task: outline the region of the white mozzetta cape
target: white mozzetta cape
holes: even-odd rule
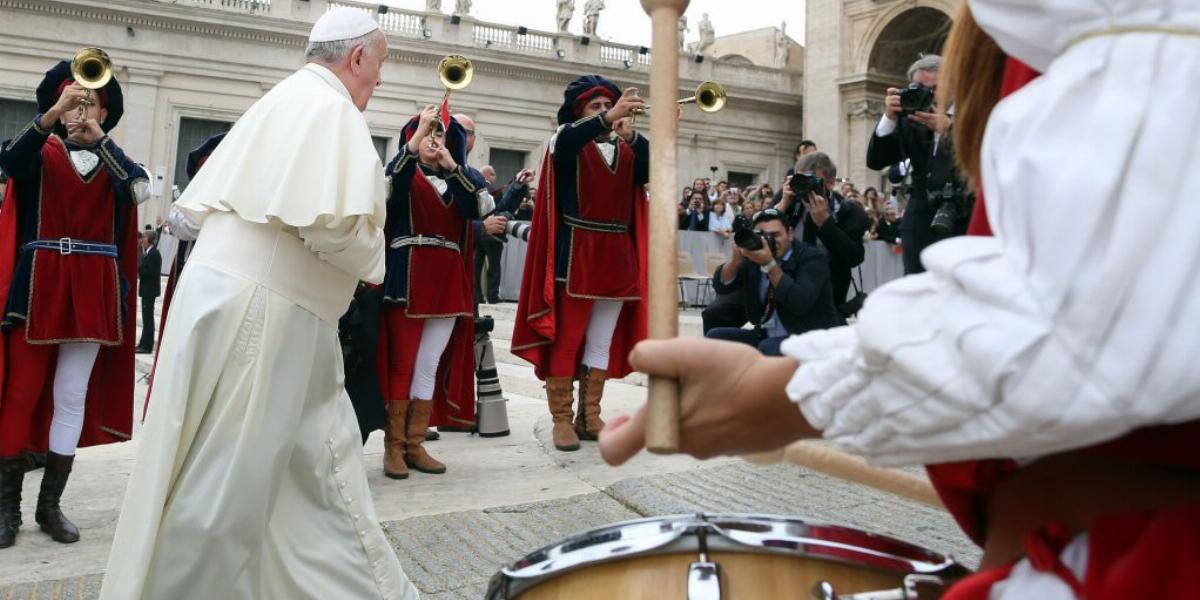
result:
[[[310,63],[275,86],[240,118],[174,206],[197,227],[211,211],[233,211],[243,220],[258,223],[277,222],[296,229],[308,247],[326,261],[364,281],[381,282],[384,274],[382,228],[385,222],[386,180],[364,116],[354,105],[346,88],[330,70]],[[280,143],[301,146],[301,152],[280,152]],[[364,237],[370,237],[369,252],[362,252]]]

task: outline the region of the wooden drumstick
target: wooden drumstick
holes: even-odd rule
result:
[[[876,467],[868,464],[862,458],[811,442],[801,441],[772,452],[746,456],[748,461],[760,464],[785,461],[829,475],[870,487],[945,510],[944,506],[933,487],[927,480],[916,475],[895,469]]]
[[[648,245],[648,337],[652,339],[666,339],[678,336],[676,208],[677,150],[678,125],[676,111],[670,109],[677,105],[678,79],[678,20],[689,4],[689,0],[640,0],[643,8],[652,20],[651,105],[662,108],[650,111],[651,168]],[[649,451],[661,454],[677,452],[679,447],[679,390],[676,380],[651,376],[648,385],[646,447]]]

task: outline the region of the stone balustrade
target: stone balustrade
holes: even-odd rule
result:
[[[204,8],[293,20],[313,21],[331,7],[345,6],[361,9],[377,20],[388,36],[416,40],[427,40],[458,48],[455,52],[469,55],[472,48],[516,53],[577,63],[648,73],[652,54],[648,48],[566,33],[540,31],[520,26],[483,22],[471,16],[454,16],[443,13],[384,6],[359,0],[177,0],[173,3]],[[801,76],[776,69],[720,62],[685,54],[680,57],[680,77],[692,81],[714,80],[733,88],[768,90],[786,94],[800,94],[802,90]]]

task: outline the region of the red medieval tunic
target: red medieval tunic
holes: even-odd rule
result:
[[[562,127],[551,141],[551,148],[544,157],[513,337],[513,352],[533,364],[538,378],[573,376],[582,358],[584,336],[594,300],[612,300],[625,302],[610,347],[609,376],[619,378],[631,373],[627,358],[634,344],[646,337],[646,262],[647,204],[644,187],[649,175],[649,142],[639,133],[631,144],[616,136],[611,142],[594,141],[609,130],[601,117],[596,115]],[[612,161],[601,151],[601,144],[611,145]]]
[[[1086,574],[1081,581],[1071,581],[1080,597],[1092,600],[1139,598],[1200,598],[1200,581],[1191,570],[1200,564],[1200,505],[1186,505],[1167,509],[1106,515],[1092,520],[1088,528],[1088,553]],[[969,537],[981,545],[986,538],[987,506],[992,493],[1003,480],[1020,468],[1011,460],[979,460],[927,466],[928,474],[948,510]],[[1200,472],[1200,445],[1200,422],[1139,429],[1117,440],[1067,453],[1106,458],[1128,464],[1176,467],[1185,471]],[[946,600],[987,600],[994,584],[1008,577],[1012,565],[981,572],[959,583],[942,597]],[[1025,548],[1036,568],[1073,578],[1057,561],[1063,540],[1041,535],[1026,537]],[[1010,57],[1002,94],[1010,94],[1038,76],[1036,72]],[[980,193],[972,218],[968,235],[992,235]]]
[[[452,172],[436,172],[419,164],[417,157],[407,151],[402,137],[402,150],[386,170],[392,180],[392,190],[389,196],[386,232],[389,241],[380,339],[377,360],[385,401],[408,399],[425,318],[457,318],[453,334],[439,362],[431,421],[434,426],[471,427],[475,421],[474,374],[474,316],[472,280],[473,254],[470,221],[478,217],[477,193],[483,189],[483,181],[473,181],[462,163]],[[445,191],[440,193],[430,178],[445,182]]]
[[[102,345],[91,375],[80,447],[128,440],[132,431],[133,353],[136,268],[136,218],[131,185],[147,178],[144,170],[130,160],[109,137],[88,149],[100,159],[95,169],[81,176],[71,161],[70,150],[78,149],[32,124],[2,148],[0,164],[11,178],[0,214],[0,296],[5,299],[3,327],[4,342],[0,348],[0,457],[45,450],[53,407],[53,386],[58,344],[88,342]]]

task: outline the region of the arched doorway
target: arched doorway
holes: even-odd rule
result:
[[[926,7],[918,7],[906,11],[892,19],[884,28],[876,40],[871,50],[868,66],[869,72],[902,80],[907,80],[907,68],[924,54],[939,54],[946,40],[951,24],[950,17],[938,9]]]

